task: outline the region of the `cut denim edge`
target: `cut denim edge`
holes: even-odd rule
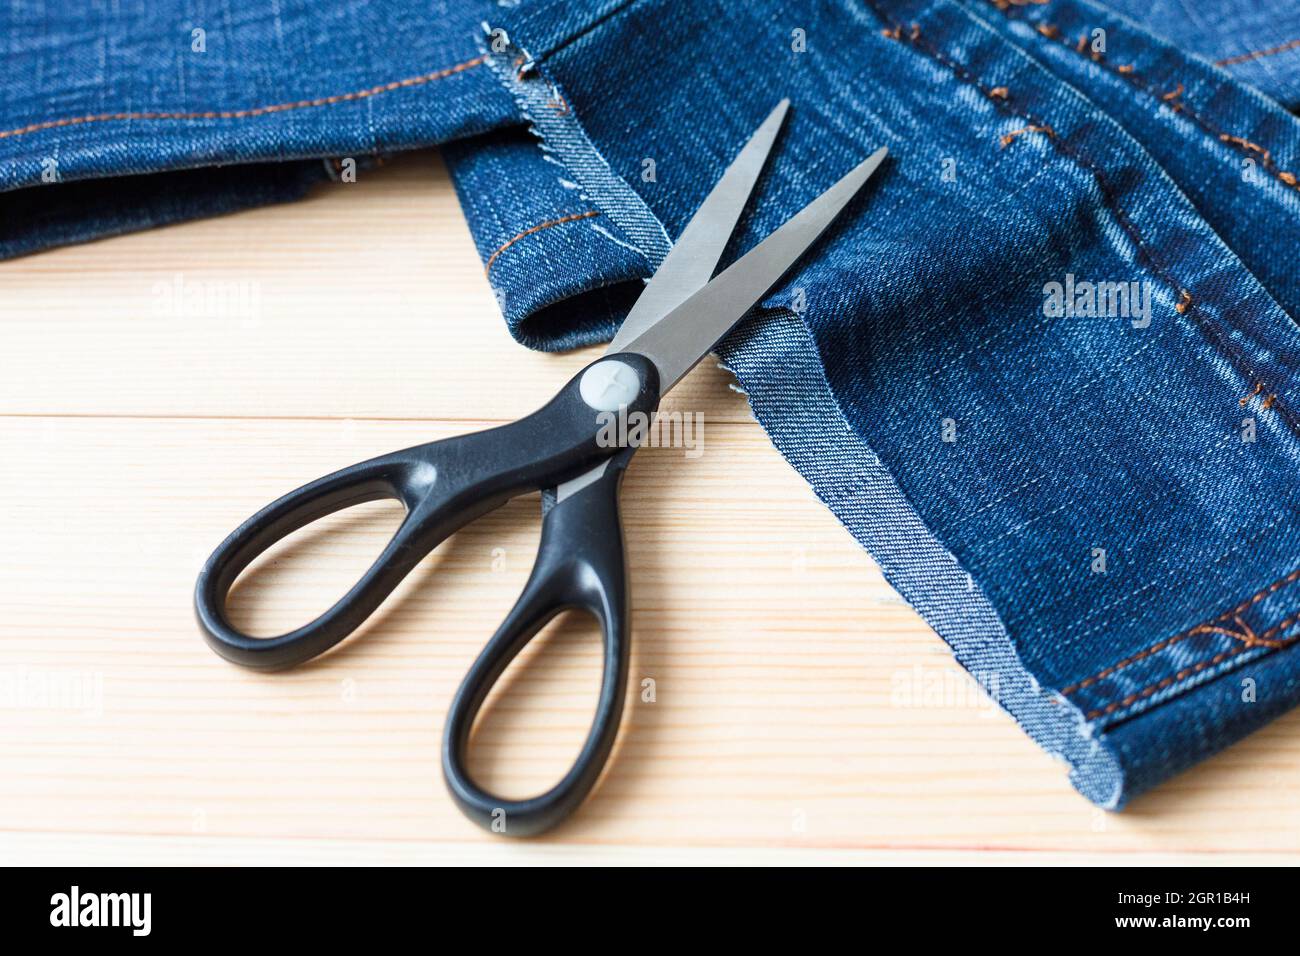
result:
[[[886,467],[848,425],[830,389],[815,343],[803,322],[789,310],[767,310],[758,321],[747,322],[718,348],[723,367],[736,375],[755,416],[773,444],[863,548],[877,561],[886,579],[951,648],[957,661],[1042,749],[1068,763],[1071,782],[1082,795],[1104,809],[1120,809],[1127,800],[1123,770],[1116,755],[1076,705],[1055,692],[1046,692],[1036,677],[1024,667],[1002,619],[981,588],[924,523]]]
[[[1057,693],[1046,691],[1021,661],[1003,621],[982,590],[926,526],[886,468],[848,425],[831,390],[810,332],[796,314],[785,309],[764,312],[762,321],[745,321],[716,349],[726,369],[736,376],[757,421],[780,452],[856,540],[878,562],[886,579],[948,644],[960,665],[988,690],[989,676],[995,684],[991,696],[1044,751],[1068,764],[1070,781],[1083,796],[1103,809],[1118,810],[1127,802],[1125,775],[1117,755],[1077,706]],[[483,45],[491,69],[512,96],[544,153],[562,162],[585,190],[590,200],[656,268],[672,246],[665,227],[636,192],[611,169],[552,82],[513,35],[504,51],[489,50],[490,26],[485,22]]]

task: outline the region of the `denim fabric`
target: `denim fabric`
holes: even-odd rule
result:
[[[1300,248],[1300,217],[1296,217],[1296,192],[1288,178],[1300,173],[1300,149],[1295,120],[1273,101],[1250,89],[1225,83],[1219,70],[1133,29],[1132,24],[1087,1],[1071,6],[1013,7],[986,20],[1063,80],[1088,93],[1145,148],[1195,205],[1198,212],[1293,318],[1300,317],[1300,273],[1291,250]],[[1078,38],[1104,30],[1106,53],[1079,55]],[[976,14],[989,8],[980,0],[962,0]]]
[[[1283,0],[1218,0],[1214,2],[1196,2],[1192,0],[1106,0],[1107,7],[1147,27],[1180,49],[1200,56],[1217,64],[1241,81],[1251,84],[1292,110],[1300,109],[1300,4]]]
[[[512,105],[479,58],[474,32],[486,11],[499,9],[494,0],[440,0],[378,4],[350,0],[321,3],[293,0],[238,5],[124,0],[108,4],[4,4],[0,13],[0,195],[0,258],[185,217],[221,212],[255,203],[297,198],[314,178],[323,178],[321,158],[370,156],[442,142],[518,120]],[[147,174],[240,164],[238,176],[213,174],[205,196],[201,179]],[[39,187],[39,197],[15,198],[23,187]],[[64,184],[88,180],[75,190]]]
[[[443,151],[487,271],[512,334],[527,346],[558,351],[610,339],[642,286],[640,279],[654,270],[652,264],[665,254],[670,242],[657,221],[653,221],[659,235],[647,243],[655,259],[625,238],[579,182],[578,176],[553,156],[540,151],[537,139],[523,130],[504,130],[447,145]],[[634,197],[622,180],[606,172],[603,179]],[[598,280],[590,282],[589,263],[599,263]],[[528,183],[528,189],[501,188],[508,183]],[[604,203],[606,211],[622,208],[617,200]],[[583,153],[597,157],[596,151],[588,146]]]
[[[892,157],[831,233],[719,350],[774,443],[978,679],[1043,747],[1062,758],[1081,793],[1111,809],[1300,702],[1300,498],[1297,494],[1300,271],[1293,262],[1300,211],[1300,121],[1287,113],[1286,52],[1249,60],[1272,69],[1254,88],[1200,56],[1225,52],[1227,15],[1200,17],[1194,43],[1171,5],[1149,4],[1142,26],[1087,1],[888,0],[606,0],[416,5],[280,4],[209,28],[208,61],[190,59],[190,15],[178,4],[127,8],[96,56],[76,42],[106,25],[61,19],[39,30],[12,12],[0,48],[25,78],[2,91],[0,255],[251,202],[293,197],[328,170],[319,160],[441,143],[510,331],[533,348],[567,348],[608,338],[690,214],[749,132],[782,95],[792,98],[792,114],[729,255],[737,255],[880,144]],[[1075,280],[1134,283],[1150,298],[1150,320],[1053,314],[1044,289]],[[206,195],[192,167],[239,162],[256,189],[218,171]],[[1292,8],[1277,1],[1258,22],[1284,29]],[[52,156],[62,184],[36,186]]]

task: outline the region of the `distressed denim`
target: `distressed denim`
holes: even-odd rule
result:
[[[967,667],[1039,744],[1065,762],[1077,789],[1110,809],[1229,744],[1300,702],[1300,501],[1299,314],[1300,122],[1294,115],[1300,55],[1280,50],[1296,11],[1282,2],[1251,4],[1251,36],[1228,0],[1202,5],[1194,23],[1179,4],[938,0],[698,0],[526,0],[518,5],[481,2],[393,6],[380,16],[361,4],[259,6],[206,32],[214,61],[191,62],[189,21],[138,10],[133,29],[99,22],[118,41],[51,71],[73,28],[12,24],[5,40],[24,78],[2,94],[1,201],[0,252],[10,253],[301,193],[336,160],[440,143],[510,330],[525,345],[556,350],[607,339],[712,182],[776,99],[791,97],[791,116],[728,256],[736,256],[880,144],[892,157],[839,223],[719,349],[772,441]],[[205,168],[241,162],[248,181]],[[1099,311],[1080,290],[1108,283]],[[54,156],[60,183],[37,187]]]

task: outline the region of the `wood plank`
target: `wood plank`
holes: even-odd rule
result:
[[[0,443],[33,453],[6,459],[0,477],[7,543],[0,551],[0,669],[11,691],[0,739],[0,799],[8,828],[317,838],[478,840],[443,794],[436,759],[445,707],[460,677],[519,589],[530,564],[539,524],[534,500],[515,503],[463,531],[427,561],[364,634],[318,662],[285,674],[252,674],[219,661],[200,641],[191,618],[190,593],[198,565],[223,533],[269,497],[340,463],[470,427],[470,423],[42,418],[0,418]],[[710,427],[705,454],[692,460],[671,449],[649,450],[628,475],[626,518],[635,591],[633,689],[616,759],[594,800],[553,839],[568,842],[836,847],[973,847],[1150,850],[1294,850],[1298,810],[1286,797],[1300,762],[1295,719],[1286,719],[1120,816],[1098,813],[1067,788],[1062,770],[966,685],[940,642],[895,598],[871,563],[750,424]],[[555,632],[499,700],[480,734],[477,773],[512,793],[536,792],[557,776],[577,749],[593,707],[598,649],[583,627]],[[373,505],[366,516],[335,522],[343,537],[304,534],[268,564],[266,579],[238,590],[241,620],[260,633],[299,622],[323,608],[380,548],[394,514]],[[646,677],[655,680],[655,702],[643,702],[636,691]],[[949,688],[934,701],[913,701],[935,683]]]
[[[0,263],[0,322],[6,338],[0,361],[0,414],[485,419],[512,420],[534,409],[597,353],[593,350],[562,355],[525,355],[506,330],[444,168],[435,154],[424,152],[361,176],[356,184],[322,184],[306,201],[139,233]],[[749,417],[744,401],[717,400],[724,374],[715,370],[713,378],[677,388],[666,404],[740,421]],[[484,369],[511,371],[484,389],[480,376]]]
[[[1105,866],[1119,862],[1135,866],[1215,866],[1222,863],[1221,855],[1209,853],[1103,853],[919,849],[853,850],[825,848],[654,847],[501,840],[479,843],[456,843],[408,839],[390,841],[288,840],[230,837],[170,836],[166,837],[0,832],[0,858],[14,865],[79,866],[257,865],[262,866],[409,866],[458,865],[529,866],[539,865],[670,866],[722,865],[763,866],[1011,866],[1040,865]],[[1268,854],[1238,854],[1234,861],[1251,866],[1295,865],[1296,855]]]

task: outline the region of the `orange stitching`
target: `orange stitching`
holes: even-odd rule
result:
[[[1239,406],[1244,407],[1248,404],[1251,398],[1259,394],[1263,389],[1262,383],[1256,383],[1251,392],[1247,395],[1239,399]]]
[[[1209,317],[1202,318],[1193,310],[1190,295],[1180,286],[1163,261],[1147,243],[1123,207],[1108,179],[1095,162],[1067,141],[1057,137],[1053,130],[1048,136],[1060,152],[1091,173],[1101,191],[1103,202],[1132,241],[1138,252],[1156,275],[1180,294],[1183,311],[1191,313],[1206,336],[1221,350],[1237,372],[1251,383],[1259,380],[1248,359],[1240,353],[1230,340],[1221,335]],[[938,47],[918,39],[914,41],[917,48],[950,70],[958,81],[972,86],[988,97],[989,90],[970,69],[947,56]],[[1032,114],[1004,103],[995,103],[1000,112],[1017,116],[1047,130],[1051,129]],[[1300,434],[1300,422],[1284,403],[1277,402],[1278,413],[1293,432]],[[888,16],[874,0],[862,0],[886,26],[891,25]],[[1204,121],[1188,110],[1187,115],[1206,128]],[[1007,0],[1007,6],[997,5],[1004,11],[1010,7]],[[1103,62],[1107,70],[1115,68]],[[1002,146],[1008,145],[1004,136]],[[1139,88],[1150,90],[1139,83]]]
[[[1296,613],[1289,618],[1269,629],[1259,636],[1255,643],[1263,644],[1275,649],[1286,646],[1293,639],[1275,640],[1270,641],[1273,635],[1285,630],[1300,620],[1300,613]]]
[[[1225,627],[1202,625],[1192,631],[1192,633],[1215,633],[1241,642],[1249,646],[1262,646],[1277,650],[1285,646],[1285,641],[1272,640],[1273,635],[1285,629],[1300,619],[1300,614],[1293,614],[1293,616],[1270,628],[1260,635],[1256,635],[1247,623],[1241,617],[1234,617],[1234,621],[1241,630],[1235,631]]]
[[[1063,688],[1060,692],[1064,697],[1093,685],[1117,672],[1199,632],[1204,625],[1197,626],[1166,639],[1146,649],[1102,670],[1093,676]]]
[[[1233,620],[1240,630],[1235,630],[1221,626],[1203,625],[1197,628],[1195,633],[1211,633],[1216,634],[1249,644],[1260,643],[1262,639],[1258,637],[1250,627],[1248,623],[1238,616]]]
[[[1241,137],[1222,133],[1219,137],[1221,141],[1237,145],[1248,150],[1256,152],[1261,154],[1263,164],[1268,165],[1271,161],[1271,155],[1270,151]]]
[[[601,214],[597,209],[585,212],[567,215],[546,221],[524,230],[508,240],[495,250],[489,258],[484,268],[485,276],[489,273],[496,259],[513,244],[528,236],[550,227],[565,223],[592,217]]]
[[[881,35],[887,38],[895,40],[900,40],[904,37],[902,24],[898,24],[891,28],[882,30]],[[913,42],[920,37],[920,29],[918,23],[912,23],[908,29],[907,38]]]
[[[241,119],[304,108],[310,108],[363,99],[400,89],[421,85],[465,71],[484,62],[486,57],[480,56],[448,68],[348,93],[246,109],[202,112],[126,112],[98,114],[40,122],[19,128],[0,131],[0,139],[19,136],[50,129],[96,122],[146,120]]]
[[[1188,107],[1179,98],[1185,90],[1181,81],[1173,91],[1162,94],[1147,84],[1133,71],[1115,67],[1097,57],[1093,57],[1101,65],[1126,79],[1137,88],[1168,103],[1171,109],[1186,116],[1208,133],[1217,137],[1222,141],[1259,153],[1261,165],[1286,185],[1300,190],[1300,177],[1277,167],[1268,151],[1248,141],[1224,133]],[[1200,321],[1201,326],[1216,340],[1246,379],[1258,382],[1258,378],[1246,359],[1236,354],[1230,343],[1218,335],[1210,324]],[[1277,407],[1279,413],[1293,431],[1300,433],[1300,423],[1274,393],[1274,401],[1269,403],[1265,408]],[[1180,314],[1188,311],[1193,304],[1190,295],[1184,290],[1176,286],[1182,298],[1176,307]],[[1174,283],[1154,256],[1149,256],[1157,274]],[[994,5],[1008,17],[1011,4],[1009,0],[993,0]],[[1115,206],[1115,211],[1123,226],[1122,210]],[[1142,244],[1139,236],[1133,235],[1135,242],[1141,249]],[[1059,42],[1067,48],[1070,43],[1062,37]],[[1051,32],[1039,30],[1043,35],[1051,38]]]
[[[1180,294],[1183,311],[1192,312],[1190,299],[1153,248],[1145,242],[1141,233],[1123,208],[1107,177],[1089,157],[1051,131],[1049,138],[1063,154],[1091,173],[1101,191],[1103,202],[1155,274]],[[1226,339],[1218,332],[1211,319],[1196,317],[1197,324],[1222,352],[1242,377],[1251,382],[1259,380],[1248,360]],[[970,69],[947,56],[933,44],[917,40],[913,42],[917,48],[950,70],[958,81],[972,86],[988,97],[989,89]],[[1038,127],[1050,130],[1043,121],[1027,111],[994,101],[999,111],[1019,117]],[[1285,405],[1279,402],[1277,407],[1282,418],[1295,433],[1300,434],[1300,423]],[[887,27],[891,25],[888,15],[880,8],[875,0],[862,0]],[[1204,121],[1187,110],[1203,127]],[[1008,6],[999,5],[999,9],[1008,10]],[[1004,136],[1003,147],[1008,143]]]
[[[557,89],[553,91],[553,98],[547,103],[555,112],[561,115],[567,114],[572,111],[567,101]]]
[[[1056,134],[1054,130],[1051,126],[1044,124],[1034,124],[1011,131],[1000,137],[1000,147],[1004,148],[1011,144],[1017,137],[1029,133],[1041,133],[1051,138],[1055,138]],[[993,91],[990,91],[989,95],[993,96]]]
[[[1169,686],[1240,653],[1248,649],[1245,645],[1221,653],[1213,658],[1182,670],[1154,684],[1119,701],[1115,701],[1102,708],[1095,709],[1085,714],[1085,719],[1090,720],[1110,714],[1139,700],[1148,697]]]
[[[1300,578],[1300,569],[1297,569],[1257,593],[1224,616],[1237,616],[1274,593],[1281,588],[1293,583]]]
[[[1175,306],[1176,311],[1180,314],[1184,314],[1191,305],[1193,301],[1191,294],[1186,289],[1180,289],[1180,300]]]
[[[1248,53],[1216,61],[1214,65],[1223,66],[1228,66],[1288,51],[1300,47],[1300,39],[1295,39],[1274,47]]]
[[[1149,648],[1104,669],[1093,676],[1063,688],[1060,693],[1065,696],[1095,684],[1101,680],[1168,647],[1229,618],[1240,620],[1240,614],[1282,588],[1300,579],[1300,567],[1286,576],[1262,589],[1234,608],[1207,623],[1203,623],[1157,643]],[[1272,628],[1255,641],[1266,641],[1278,628]],[[1249,627],[1242,626],[1249,635]],[[1238,640],[1248,640],[1239,636]]]
[[[1173,111],[1186,115],[1207,132],[1223,141],[1260,153],[1262,165],[1287,186],[1300,189],[1300,178],[1290,172],[1278,169],[1268,151],[1239,137],[1234,137],[1224,133],[1187,107],[1180,98],[1184,90],[1183,84],[1179,82],[1175,90],[1165,93],[1161,93],[1144,84],[1136,74],[1132,65],[1112,66],[1097,56],[1092,56],[1093,60],[1127,79],[1136,87],[1168,103]],[[1061,37],[1060,30],[1052,24],[1035,24],[1036,31],[1048,39],[1059,40],[1063,46],[1070,47],[1068,41]],[[1008,0],[991,0],[994,6],[1008,17],[1012,3]],[[1263,53],[1280,52],[1294,44],[1300,45],[1299,40]]]
[[[1261,644],[1244,644],[1235,648],[1220,653],[1210,659],[1188,667],[1120,700],[1089,712],[1085,715],[1085,719],[1092,720],[1115,712],[1206,669],[1253,648]],[[1290,638],[1263,646],[1282,648],[1295,644],[1300,639],[1300,632]],[[1300,615],[1297,615],[1277,627],[1289,626],[1300,619]]]
[[[1005,100],[1009,98],[1009,89],[1005,86],[999,86],[989,90],[987,95],[991,98],[995,98]]]

